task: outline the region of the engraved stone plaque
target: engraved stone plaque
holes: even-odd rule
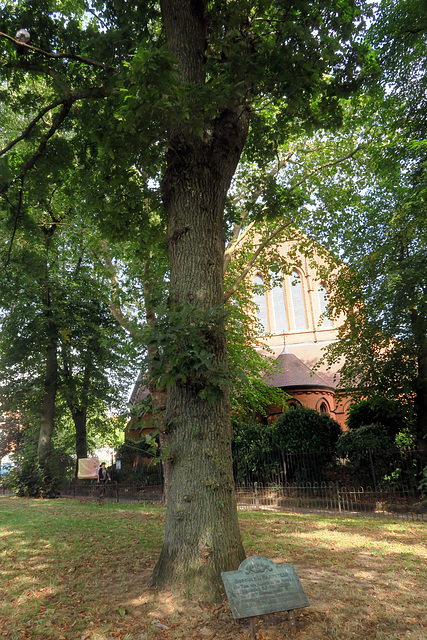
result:
[[[237,571],[222,572],[221,575],[234,619],[252,617],[282,611],[286,611],[309,606],[309,603],[295,570],[292,564],[277,564],[266,558],[259,556],[253,556],[244,560]]]

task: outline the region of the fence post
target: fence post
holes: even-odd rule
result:
[[[341,515],[341,501],[340,497],[339,484],[337,480],[336,483],[336,487],[337,499],[339,512]]]
[[[254,482],[254,487],[255,505],[255,509],[257,510],[259,509],[259,505],[258,488],[258,482]]]
[[[368,450],[372,474],[374,485],[375,492],[377,493],[377,488],[378,490],[376,479],[374,467],[373,462],[371,449],[369,447]]]
[[[282,450],[281,452],[282,456],[282,460],[284,477],[284,481],[286,497],[289,497],[288,486],[288,480],[287,465],[286,463],[284,451]]]

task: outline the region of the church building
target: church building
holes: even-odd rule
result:
[[[344,429],[347,414],[351,399],[343,395],[339,387],[339,378],[338,365],[333,371],[321,367],[315,371],[311,370],[319,361],[326,346],[337,340],[337,330],[344,319],[343,315],[331,321],[325,314],[328,302],[328,292],[327,283],[320,280],[317,269],[313,266],[313,261],[300,254],[296,266],[290,269],[290,273],[282,274],[281,282],[269,288],[260,273],[255,273],[253,277],[254,291],[254,299],[257,309],[257,318],[261,333],[262,342],[269,347],[269,355],[277,359],[280,370],[270,378],[266,377],[266,383],[282,389],[289,394],[288,406],[295,407],[300,405],[330,414]],[[294,253],[295,244],[288,240],[278,247],[277,251],[284,257]],[[280,410],[276,407],[270,407],[268,420],[276,420]],[[316,256],[316,265],[322,264],[322,257]],[[263,286],[267,288],[262,293]]]

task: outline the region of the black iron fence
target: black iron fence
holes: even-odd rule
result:
[[[234,466],[237,503],[240,509],[259,509],[285,511],[296,511],[361,514],[421,519],[427,519],[427,482],[425,474],[426,464],[421,453],[413,449],[398,452],[361,451],[356,465],[344,460],[337,459],[331,451],[309,452],[281,452],[279,456],[264,460],[260,467],[247,464],[241,458]],[[135,482],[115,482],[105,485],[105,492],[96,481],[74,481],[61,488],[61,495],[76,498],[96,499],[123,502],[161,503],[163,499],[162,477],[150,474],[145,477],[135,477]]]
[[[235,455],[234,470],[237,500],[240,508],[288,510],[329,511],[341,513],[362,513],[374,515],[390,515],[406,517],[427,518],[427,487],[423,487],[427,462],[423,453],[411,448],[398,451],[359,450],[351,459],[338,459],[334,451],[281,452],[274,456],[264,456],[261,464],[254,464],[250,457],[243,455]]]
[[[90,481],[77,480],[67,483],[60,487],[58,493],[63,497],[106,500],[110,501],[121,502],[163,503],[163,484],[151,484],[148,482],[140,482],[136,484],[124,484],[114,481],[101,486],[95,481]]]
[[[403,486],[400,490],[383,490],[378,488],[357,486],[341,486],[337,483],[291,483],[283,486],[277,485],[263,485],[256,482],[251,485],[236,485],[236,491],[237,501],[239,509],[246,509],[327,513],[350,514],[378,516],[389,516],[416,519],[427,519],[427,501],[423,501],[421,494]]]
[[[252,483],[283,485],[292,484],[337,483],[341,486],[370,486],[377,490],[398,490],[404,487],[418,490],[427,461],[422,453],[412,448],[397,451],[371,450],[372,449],[361,450],[351,459],[339,459],[333,450],[294,452],[282,451],[275,455],[263,456],[262,460],[253,461],[242,453],[235,452],[234,460],[234,476],[236,482],[245,484]]]

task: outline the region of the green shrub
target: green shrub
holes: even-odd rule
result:
[[[16,467],[10,473],[8,477],[8,485],[19,497],[41,497],[42,493],[46,488],[46,476],[44,471],[41,467],[38,460],[36,452],[27,450],[26,455],[21,457],[21,459],[16,461]]]
[[[15,466],[9,474],[7,480],[7,486],[20,497],[41,497],[57,492],[63,482],[65,481],[72,462],[70,457],[55,451],[50,455],[43,467],[40,464],[37,454],[37,449],[35,443],[31,442],[26,442],[24,446],[12,457]]]
[[[327,414],[321,414],[314,410],[303,408],[297,408],[281,415],[275,424],[265,425],[254,422],[237,424],[233,426],[232,449],[235,478],[239,482],[256,480],[265,483],[276,481],[278,474],[283,474],[285,469],[284,452],[315,452],[314,456],[304,456],[297,460],[286,459],[286,480],[304,482],[315,479],[322,480],[322,469],[329,464],[333,464],[333,452],[338,436],[341,432],[339,424]]]
[[[338,457],[346,459],[348,463],[357,473],[357,478],[360,485],[369,485],[374,482],[379,485],[386,485],[395,470],[394,466],[398,450],[395,444],[394,438],[383,426],[373,424],[346,431],[341,434],[337,443],[336,450]]]
[[[273,426],[272,441],[275,449],[297,452],[304,451],[317,451],[334,449],[337,441],[341,433],[340,425],[326,413],[320,413],[312,409],[302,407],[294,409],[282,414]]]
[[[382,397],[378,397],[365,400],[351,406],[349,412],[347,423],[348,428],[352,430],[369,425],[379,425],[389,434],[394,437],[398,434],[407,432],[411,427],[411,420],[406,408],[400,402]]]
[[[397,450],[394,443],[394,439],[381,425],[371,424],[354,429],[346,431],[339,436],[336,448],[337,455],[341,458],[347,458],[354,467],[361,467],[366,461],[367,451],[384,451]]]
[[[232,445],[232,450],[235,478],[237,482],[243,482],[249,479],[264,481],[273,473],[277,472],[278,468],[278,464],[276,460],[272,460],[272,455],[274,452],[272,442],[272,427],[260,424],[253,421],[245,423],[233,424]]]

